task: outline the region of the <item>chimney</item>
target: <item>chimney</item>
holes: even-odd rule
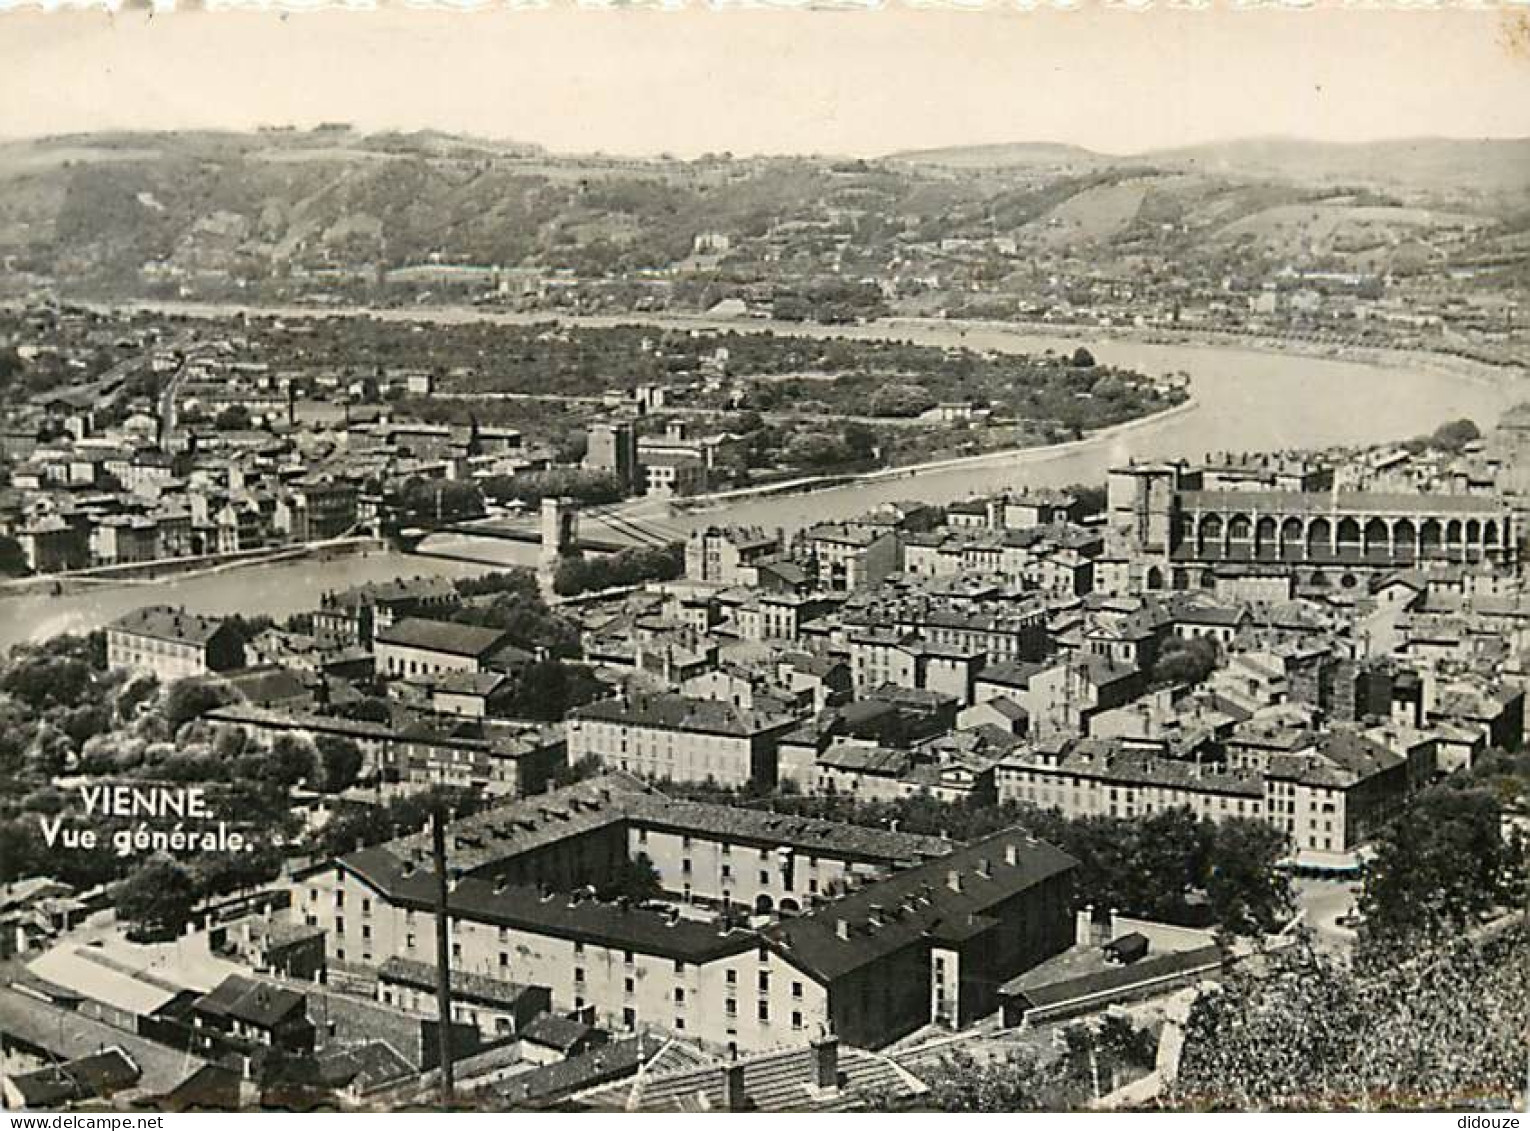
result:
[[[815,1070],[815,1087],[821,1091],[835,1091],[839,1088],[838,1043],[837,1036],[831,1032],[825,1032],[812,1042],[812,1047]]]
[[[977,875],[983,878],[990,878],[992,874],[992,867],[991,862],[986,856],[977,860],[976,871]]]
[[[962,880],[960,871],[953,869],[948,871],[947,882],[949,889],[953,892],[960,893],[962,890]]]
[[[884,909],[882,905],[878,904],[870,904],[868,910],[868,918],[872,925],[880,927],[885,923]]]
[[[846,919],[840,918],[835,921],[836,936],[843,940],[848,940],[850,936],[849,925]]]
[[[723,1064],[721,1068],[724,1109],[733,1112],[743,1111],[747,1109],[748,1099],[745,1087],[744,1068],[743,1064],[734,1061]]]
[[[1010,843],[1005,845],[1005,863],[1009,866],[1014,867],[1019,865],[1019,859],[1018,846],[1013,843]]]

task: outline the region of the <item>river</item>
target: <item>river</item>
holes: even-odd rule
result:
[[[1446,419],[1465,416],[1488,428],[1506,408],[1530,396],[1524,375],[1471,376],[1423,357],[1354,360],[1309,356],[1237,345],[1164,344],[1092,335],[1039,335],[995,326],[900,322],[888,325],[836,328],[717,323],[735,329],[903,339],[936,345],[1027,352],[1071,350],[1082,341],[1100,362],[1153,374],[1190,373],[1195,406],[1061,447],[1001,455],[801,496],[733,500],[714,511],[671,515],[664,503],[637,502],[625,513],[659,521],[669,531],[717,521],[796,529],[809,521],[851,517],[880,502],[907,499],[942,503],[1003,488],[1103,481],[1107,468],[1130,457],[1199,457],[1211,451],[1263,451],[1377,443],[1428,432]],[[87,631],[145,604],[168,603],[207,613],[263,613],[279,618],[315,607],[324,592],[368,581],[424,574],[466,576],[492,566],[376,550],[370,554],[303,560],[144,584],[113,586],[57,597],[32,594],[0,598],[0,648],[69,631]],[[434,540],[430,547],[502,565],[535,563],[535,546]],[[672,319],[663,324],[704,327],[702,320]],[[436,312],[402,311],[397,316],[424,319]]]

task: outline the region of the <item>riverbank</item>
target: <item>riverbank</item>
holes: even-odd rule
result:
[[[1304,451],[1377,445],[1427,433],[1450,418],[1467,416],[1489,429],[1506,409],[1530,397],[1530,382],[1453,361],[1375,354],[1366,362],[1221,343],[1154,345],[1143,338],[1099,340],[1092,330],[1086,342],[1098,362],[1151,374],[1190,373],[1194,401],[1069,443],[958,457],[955,466],[885,469],[879,478],[816,491],[810,503],[778,482],[744,498],[724,491],[710,497],[713,513],[684,514],[662,499],[640,499],[624,505],[622,515],[682,538],[690,529],[718,521],[791,531],[816,523],[847,521],[881,504],[916,498],[940,506],[979,494],[1102,482],[1109,468],[1131,459],[1200,459],[1213,450],[1244,452]],[[277,617],[315,608],[326,593],[364,583],[428,575],[457,579],[494,569],[487,561],[428,559],[388,550],[324,562],[312,558],[275,562],[254,570],[238,566],[207,576],[166,578],[150,586],[93,584],[73,596],[51,596],[37,589],[0,606],[0,646],[98,627],[146,603],[169,603],[214,616],[256,610]],[[1029,336],[1013,324],[955,324],[947,319],[848,327],[820,327],[818,336],[890,337],[950,348],[1034,353],[1075,348],[1079,339]],[[504,541],[493,547],[431,546],[509,565],[535,564],[535,546]],[[718,327],[746,332],[772,330],[771,325],[751,322]],[[703,321],[670,319],[656,323],[699,328]],[[775,327],[784,332],[804,330],[794,325]],[[632,323],[630,316],[607,321]]]
[[[864,323],[830,324],[716,317],[701,311],[634,312],[611,314],[575,314],[557,311],[508,311],[463,304],[442,304],[420,307],[322,307],[297,304],[250,304],[159,299],[137,299],[114,302],[68,299],[72,304],[102,313],[120,310],[212,319],[238,316],[327,319],[364,316],[381,320],[448,324],[478,321],[509,325],[561,324],[598,327],[645,325],[746,333],[761,332],[819,338],[892,337],[886,330],[898,328],[941,332],[960,337],[966,329],[999,332],[1021,337],[1052,338],[1074,345],[1110,341],[1223,349],[1231,347],[1295,356],[1373,364],[1427,364],[1458,375],[1511,376],[1524,373],[1527,367],[1510,362],[1493,362],[1446,349],[1321,340],[1305,335],[1207,327],[1170,327],[984,319],[951,319],[895,314]]]
[[[0,582],[0,599],[43,595],[66,596],[126,586],[150,588],[163,583],[185,581],[253,567],[305,560],[326,561],[345,556],[386,549],[386,542],[370,537],[348,537],[298,545],[260,548],[229,553],[106,566],[60,574],[46,574]]]
[[[1121,326],[1102,327],[1083,323],[1063,323],[999,320],[954,320],[912,316],[893,316],[875,322],[926,331],[940,327],[964,327],[1014,335],[1079,339],[1079,345],[1094,341],[1136,342],[1141,344],[1212,349],[1238,348],[1281,355],[1380,366],[1425,366],[1443,373],[1474,380],[1495,381],[1526,376],[1526,367],[1509,361],[1494,362],[1453,351],[1341,341],[1325,341],[1307,336],[1204,327],[1180,328]]]
[[[969,455],[876,469],[862,473],[810,477],[689,497],[678,503],[670,503],[674,510],[689,513],[705,513],[727,503],[760,498],[793,498],[913,477],[934,472],[973,470],[1054,458],[1075,449],[1123,437],[1143,428],[1159,425],[1173,418],[1193,412],[1200,406],[1192,394],[1186,400],[1153,413],[1091,431],[1076,439],[1055,443],[1006,448]]]

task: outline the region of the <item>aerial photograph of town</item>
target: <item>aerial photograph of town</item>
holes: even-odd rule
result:
[[[0,12],[0,1103],[16,1112],[1111,1112],[1524,1112],[1530,1076],[1530,556],[1530,27],[1497,11],[938,11],[240,11],[136,6]]]

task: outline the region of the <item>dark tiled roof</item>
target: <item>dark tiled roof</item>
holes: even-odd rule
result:
[[[359,1045],[325,1052],[317,1059],[321,1081],[332,1087],[345,1087],[354,1085],[358,1090],[364,1091],[414,1075],[417,1071],[416,1067],[385,1040],[378,1039]]]
[[[581,1043],[585,1042],[598,1032],[594,1027],[574,1019],[545,1012],[533,1019],[526,1027],[522,1035],[525,1040],[567,1053]]]
[[[11,1076],[11,1083],[27,1108],[55,1108],[63,1105],[112,1095],[136,1086],[141,1074],[137,1065],[119,1048],[113,1047],[102,1052],[28,1073]]]
[[[751,931],[722,930],[710,923],[669,916],[662,912],[589,898],[576,898],[577,893],[546,893],[533,886],[498,886],[488,879],[460,879],[449,895],[449,907],[455,917],[516,928],[536,933],[699,963],[747,949],[755,942]],[[397,859],[382,849],[368,849],[345,859],[342,864],[376,888],[393,904],[426,912],[435,908],[435,873],[418,868],[405,873]]]
[[[206,645],[225,624],[221,619],[202,616],[167,606],[150,606],[133,611],[116,620],[110,627],[133,635],[160,640],[199,645]]]
[[[736,707],[731,704],[691,698],[671,693],[637,694],[626,702],[616,699],[599,700],[570,713],[570,718],[741,737],[768,731],[787,723],[789,719],[760,713]]]
[[[306,1003],[303,995],[296,992],[231,974],[213,990],[196,1001],[193,1008],[198,1011],[229,1017],[265,1029],[271,1029],[285,1021],[293,1014],[304,1012]]]
[[[481,657],[494,650],[506,636],[502,630],[417,618],[406,618],[374,635],[374,642],[422,649],[469,657]]]
[[[533,987],[454,968],[451,972],[451,986],[454,998],[494,1004],[513,1005],[528,993],[536,992]],[[388,957],[378,971],[378,980],[432,991],[436,990],[438,968],[434,965],[397,956]]]
[[[1039,663],[1008,662],[986,665],[977,676],[977,681],[1012,687],[1028,688],[1030,680],[1038,673],[1047,669],[1048,665]]]
[[[1300,753],[1275,755],[1269,759],[1267,775],[1274,778],[1339,788],[1351,786],[1365,779],[1398,768],[1406,763],[1404,758],[1363,735],[1347,731],[1334,731],[1321,734],[1312,750]]]
[[[816,851],[885,862],[914,860],[943,855],[950,850],[950,844],[938,838],[763,810],[672,799],[657,794],[627,796],[623,804],[633,820],[649,827],[698,832],[725,838],[736,843],[754,841],[764,845],[784,845],[810,853]]]
[[[494,1091],[512,1106],[533,1106],[555,1102],[576,1092],[635,1074],[639,1067],[658,1052],[663,1044],[656,1038],[644,1035],[603,1046],[580,1055],[513,1076],[494,1087]]]
[[[812,913],[784,921],[767,932],[789,959],[821,979],[832,979],[926,937],[955,939],[985,930],[994,923],[985,914],[1012,896],[1078,866],[1072,857],[1014,827],[957,849],[942,857],[900,872],[815,909]],[[849,938],[840,937],[838,921],[845,921]],[[1017,863],[1007,863],[1006,853],[1013,848]],[[959,891],[949,883],[952,873],[959,877]]]

